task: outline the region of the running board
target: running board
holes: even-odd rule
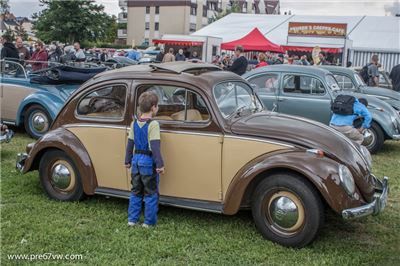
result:
[[[221,203],[208,201],[198,200],[189,199],[165,196],[160,196],[159,201],[161,205],[170,206],[188,209],[216,213],[223,213],[223,206]],[[130,195],[130,192],[116,189],[107,188],[103,188],[99,187],[100,188],[96,188],[95,193],[96,194],[120,198],[129,199]]]

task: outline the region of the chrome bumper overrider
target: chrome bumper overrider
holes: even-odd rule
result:
[[[21,172],[23,171],[24,165],[26,160],[28,156],[26,153],[18,153],[16,161],[16,168]]]
[[[345,219],[352,219],[359,218],[365,216],[372,215],[376,215],[383,211],[386,205],[386,204],[388,197],[389,189],[388,180],[389,178],[385,176],[383,180],[383,181],[376,179],[380,186],[379,191],[377,191],[373,201],[370,203],[359,207],[348,209],[343,210],[342,213],[342,217]]]
[[[393,140],[400,140],[400,134],[396,134],[398,135],[394,135],[392,136]]]

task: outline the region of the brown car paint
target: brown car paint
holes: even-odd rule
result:
[[[253,115],[247,116],[235,122],[231,127],[234,134],[251,136],[256,137],[263,137],[282,141],[313,149],[321,149],[331,158],[347,166],[352,173],[356,184],[361,191],[363,197],[368,202],[372,201],[374,192],[373,181],[369,177],[367,166],[360,154],[351,147],[349,141],[336,133],[333,129],[320,123],[304,118],[275,113],[258,113]],[[368,178],[367,183],[365,178]]]
[[[279,140],[284,143],[297,145],[309,148],[324,148],[333,150],[324,150],[330,158],[314,158],[303,151],[299,151],[279,154],[273,153],[258,157],[244,167],[237,173],[228,190],[224,203],[224,214],[234,214],[240,207],[247,187],[260,173],[281,167],[295,171],[309,179],[317,188],[334,211],[339,212],[345,208],[358,206],[364,203],[364,199],[369,203],[374,187],[361,179],[367,175],[366,166],[353,150],[347,147],[348,144],[338,140],[341,137],[335,136],[327,130],[322,130],[320,124],[309,124],[314,130],[310,136],[310,130],[305,130],[306,134],[300,132],[299,127],[290,129],[285,126],[288,117],[272,123],[251,125],[245,121],[251,121],[253,116],[244,118],[237,121],[226,121],[221,115],[214,99],[212,89],[217,83],[229,81],[245,82],[241,77],[229,72],[208,72],[197,76],[185,73],[177,74],[162,72],[152,72],[150,68],[137,68],[133,66],[123,68],[119,70],[103,72],[81,86],[69,99],[56,118],[49,133],[39,140],[29,155],[24,170],[25,172],[35,169],[31,167],[36,156],[45,148],[53,147],[65,150],[77,163],[79,170],[82,174],[86,194],[93,194],[97,186],[95,174],[88,155],[80,142],[68,131],[60,127],[65,124],[75,123],[106,124],[121,126],[126,126],[130,124],[135,109],[130,106],[121,121],[93,120],[81,119],[75,116],[76,106],[82,95],[91,90],[107,84],[124,83],[129,87],[127,102],[135,104],[136,86],[143,83],[174,84],[195,90],[204,98],[211,114],[211,121],[203,127],[196,126],[195,131],[222,132],[226,134],[244,135],[271,140]],[[337,171],[337,158],[341,158],[353,173],[357,186],[363,192],[359,199],[351,199],[337,181],[335,175]],[[194,130],[194,126],[189,123],[173,124],[166,122],[160,122],[161,130]],[[293,132],[302,136],[294,140]],[[268,115],[273,119],[277,115]],[[327,142],[332,142],[336,144],[332,146]],[[306,125],[303,123],[296,123],[300,125]],[[255,114],[256,118],[260,114]]]
[[[248,205],[246,201],[250,201],[254,185],[249,188],[250,183],[260,181],[263,175],[271,174],[280,170],[284,169],[305,177],[316,187],[320,194],[334,211],[340,213],[343,209],[356,207],[366,203],[360,197],[360,192],[356,189],[358,195],[355,199],[348,196],[341,186],[338,174],[338,163],[326,157],[319,157],[314,154],[307,153],[303,150],[292,150],[290,151],[285,150],[263,155],[250,162],[241,169],[234,178],[229,188],[223,204],[223,210],[224,214],[233,215],[244,205]]]
[[[39,169],[40,160],[45,151],[51,149],[58,149],[63,151],[70,156],[78,169],[80,174],[85,194],[89,195],[93,195],[97,186],[97,181],[94,169],[89,156],[85,148],[76,136],[62,127],[61,127],[47,133],[34,144],[25,162],[23,173]]]

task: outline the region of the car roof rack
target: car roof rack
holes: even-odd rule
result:
[[[206,72],[214,71],[218,71],[223,70],[219,67],[211,64],[204,63],[182,62],[169,62],[167,63],[150,64],[149,67],[151,67],[153,71],[159,71],[172,73],[179,74],[184,73],[182,72],[189,73],[195,75],[199,75]]]

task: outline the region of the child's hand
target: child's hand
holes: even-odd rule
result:
[[[131,164],[125,164],[126,169],[127,168],[130,168],[131,166]]]
[[[164,174],[165,173],[165,169],[163,166],[162,168],[158,168],[157,167],[156,172],[160,174]]]

